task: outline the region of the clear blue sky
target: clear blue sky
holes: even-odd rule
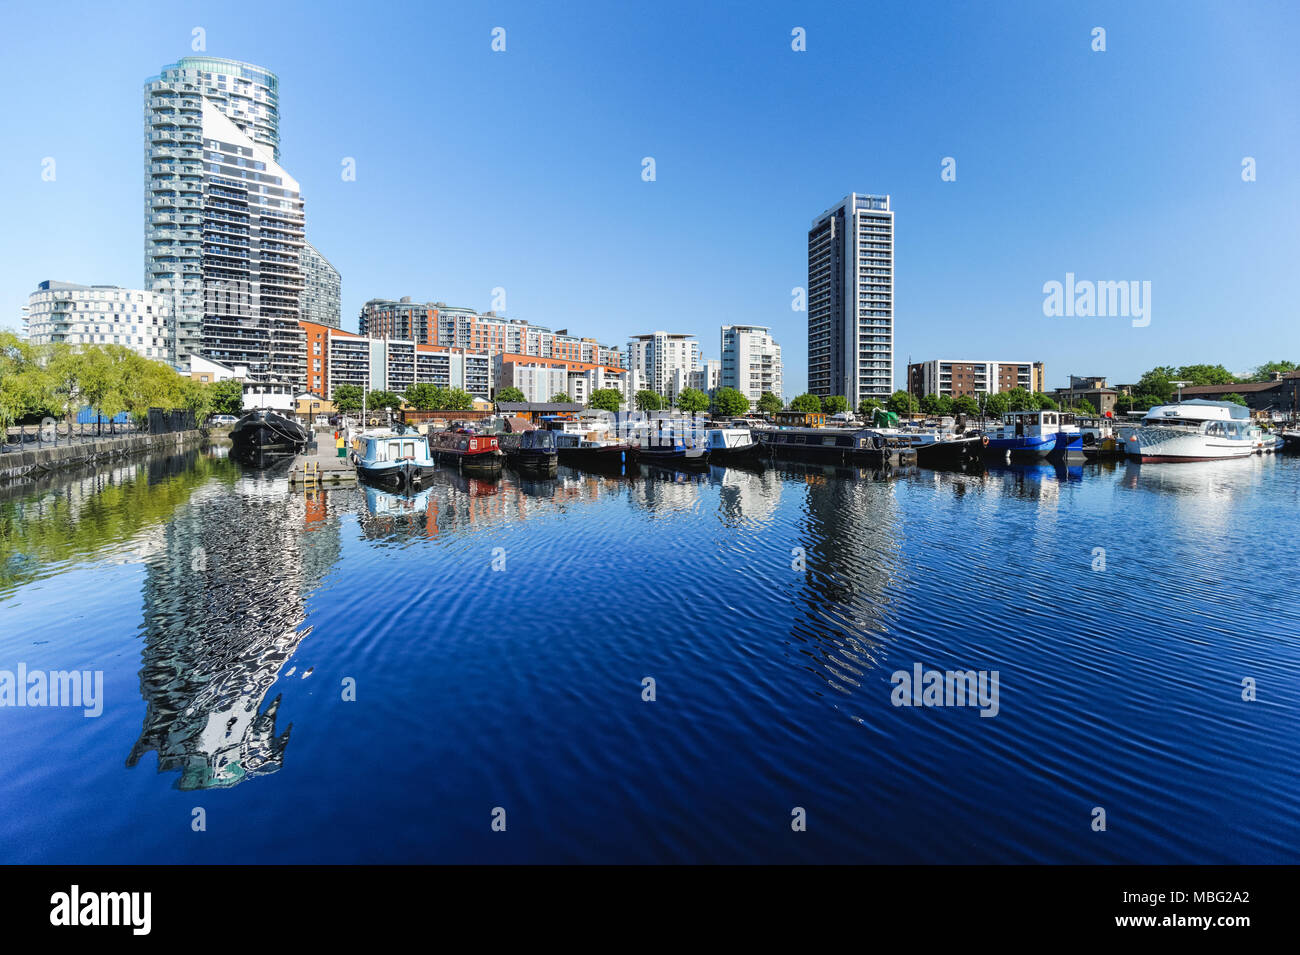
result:
[[[901,385],[908,357],[1044,359],[1052,386],[1074,372],[1130,382],[1152,365],[1220,361],[1236,372],[1273,358],[1300,360],[1295,284],[1300,273],[1300,123],[1300,6],[1284,3],[722,3],[583,4],[195,3],[50,3],[6,5],[0,63],[8,131],[0,155],[0,326],[18,326],[21,306],[40,279],[140,286],[142,277],[142,81],[191,51],[192,28],[205,28],[208,54],[263,64],[281,77],[281,162],[303,184],[309,238],[342,271],[345,328],[367,298],[407,296],[489,309],[494,286],[507,289],[507,314],[615,344],[655,328],[698,334],[706,356],[717,357],[720,324],[766,323],[784,347],[787,399],[806,386],[806,313],[791,311],[791,288],[806,284],[806,234],[811,218],[850,191],[891,193],[896,211],[896,377]],[[1086,279],[1151,281],[1151,325],[1134,329],[1126,318],[1044,318],[1042,285],[1069,272]],[[956,157],[957,181],[940,181],[940,160]],[[656,158],[657,182],[641,181],[641,157]],[[807,29],[807,52],[791,51],[791,28]],[[507,52],[490,51],[494,26],[506,27]],[[1107,29],[1107,52],[1090,50],[1094,26]],[[342,157],[356,158],[357,181],[341,181]],[[1258,181],[1241,181],[1244,156],[1256,158]],[[57,160],[55,182],[40,181],[45,156]]]

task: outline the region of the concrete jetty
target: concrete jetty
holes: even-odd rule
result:
[[[291,487],[302,487],[312,484],[323,486],[354,484],[357,480],[356,469],[347,457],[338,458],[333,430],[317,430],[306,451],[296,456],[290,470],[289,481]]]

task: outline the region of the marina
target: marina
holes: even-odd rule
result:
[[[213,448],[0,488],[0,654],[35,671],[68,660],[103,675],[103,714],[95,721],[49,708],[0,725],[8,766],[0,797],[39,799],[43,815],[8,814],[0,826],[13,861],[324,862],[341,860],[608,861],[1285,861],[1300,837],[1290,720],[1259,720],[1240,698],[1240,675],[1251,675],[1284,713],[1300,714],[1296,603],[1279,587],[1237,587],[1290,563],[1300,458],[1285,454],[1203,463],[993,461],[978,471],[816,461],[677,468],[641,462],[616,475],[560,465],[552,478],[513,470],[482,476],[440,463],[417,491],[394,491],[368,483],[292,489],[289,459],[258,469]],[[1002,700],[995,720],[956,710],[904,717],[890,703],[890,674],[920,661],[940,669],[999,670]],[[240,824],[244,839],[176,839],[156,824],[199,801]],[[818,820],[808,839],[765,845],[762,834],[792,787]],[[1100,841],[1075,823],[1081,795],[1123,806],[1126,823]],[[504,802],[522,838],[506,844],[469,820]],[[617,626],[578,626],[539,591],[572,597]],[[999,839],[969,845],[960,838],[992,811],[1006,820]],[[339,826],[366,826],[374,837],[342,849],[329,835]],[[1205,827],[1197,793],[1216,787],[1215,826]],[[450,822],[404,837],[434,804]],[[639,771],[670,752],[677,778]],[[1025,594],[1051,590],[1060,602],[1026,610]],[[644,676],[657,680],[656,709],[639,698]],[[700,804],[715,807],[711,825],[695,825]],[[357,704],[341,700],[347,679],[357,682]],[[711,608],[720,601],[735,609],[723,624]],[[582,840],[594,825],[605,835],[596,848]],[[1217,785],[1244,772],[1250,788]],[[1235,589],[1231,615],[1215,595]],[[97,723],[88,739],[72,723]]]

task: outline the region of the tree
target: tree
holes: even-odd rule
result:
[[[980,411],[979,403],[973,395],[963,394],[951,399],[950,409],[948,413],[964,415],[968,417],[975,417],[979,415]]]
[[[566,392],[557,392],[551,397],[550,401],[553,403],[573,403],[570,395]]]
[[[848,411],[849,407],[848,401],[846,397],[841,395],[831,395],[822,399],[822,410],[826,413],[832,415]]]
[[[447,390],[438,385],[428,382],[420,382],[409,387],[405,394],[406,401],[418,410],[423,411],[443,410],[447,408],[448,394]]]
[[[1032,399],[1034,403],[1030,410],[1059,410],[1059,406],[1053,397],[1042,392],[1033,392]]]
[[[1147,408],[1154,404],[1161,404],[1171,402],[1176,394],[1176,389],[1172,382],[1177,379],[1178,370],[1168,366],[1159,366],[1144,374],[1134,388],[1135,404],[1138,396],[1146,396],[1148,401]]]
[[[401,408],[402,400],[397,394],[387,390],[371,390],[366,397],[366,406],[368,415],[386,408],[396,411]]]
[[[1000,418],[1012,409],[1008,392],[997,392],[987,396],[984,407],[985,417]]]
[[[888,409],[900,415],[916,413],[919,407],[919,400],[908,391],[900,389],[894,392],[888,400],[887,405]]]
[[[715,390],[713,402],[716,414],[720,417],[737,417],[747,414],[750,409],[749,399],[737,389],[730,387],[722,387]]]
[[[446,400],[446,410],[461,411],[472,410],[474,399],[472,395],[460,388],[453,388],[447,391]]]
[[[709,396],[700,390],[693,388],[684,388],[677,396],[677,407],[682,411],[693,414],[702,412],[708,409],[710,402]],[[746,410],[748,410],[748,404],[746,400]]]
[[[360,386],[351,384],[341,384],[333,390],[333,403],[340,412],[361,411],[364,393]]]
[[[662,405],[660,396],[656,392],[646,389],[642,389],[637,392],[635,396],[635,404],[638,410],[643,412],[660,410]]]
[[[1244,396],[1238,393],[1230,393],[1222,396],[1222,400],[1243,406],[1247,406],[1247,401]]]
[[[1268,362],[1255,368],[1250,377],[1250,381],[1259,382],[1271,380],[1274,373],[1284,374],[1300,370],[1300,366],[1293,362],[1281,360]]]
[[[878,399],[868,397],[860,400],[857,410],[858,416],[866,420],[871,420],[874,413],[877,409],[883,408],[883,404]]]
[[[939,414],[938,405],[939,407],[939,396],[936,394],[927,394],[920,399],[919,406],[922,413],[933,416]]]
[[[180,405],[193,413],[196,424],[205,421],[212,412],[214,384],[198,382],[188,377],[182,377],[179,398]]]
[[[1122,414],[1126,413],[1133,409],[1135,401],[1134,396],[1127,394],[1120,394],[1116,397],[1115,408],[1116,412]]]
[[[820,413],[822,410],[822,403],[820,398],[814,395],[808,393],[804,393],[793,399],[790,405],[790,410],[803,413]]]
[[[783,403],[780,396],[770,392],[763,392],[758,401],[757,406],[759,411],[764,414],[770,415],[783,409]]]
[[[1201,364],[1183,366],[1178,369],[1177,379],[1189,381],[1194,385],[1223,385],[1235,383],[1235,376],[1220,364],[1213,365]]]
[[[213,383],[210,387],[209,392],[211,403],[211,414],[238,415],[242,414],[243,408],[243,383],[238,379],[227,379]]]
[[[522,403],[526,401],[526,397],[522,390],[517,387],[511,386],[500,390],[496,393],[495,402],[500,403],[504,402],[511,403]],[[565,397],[567,401],[567,394]]]
[[[619,390],[611,388],[593,390],[588,403],[590,408],[618,413],[623,404],[623,395]]]
[[[1076,413],[1086,416],[1096,416],[1098,413],[1097,409],[1086,399],[1081,399],[1075,407]]]
[[[1006,396],[1008,411],[1020,411],[1035,410],[1037,406],[1033,393],[1021,388],[1014,388],[1001,393]]]

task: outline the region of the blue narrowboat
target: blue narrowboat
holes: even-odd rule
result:
[[[386,430],[364,431],[357,439],[353,452],[359,478],[386,488],[416,489],[435,469],[426,437],[412,431],[401,432]]]

